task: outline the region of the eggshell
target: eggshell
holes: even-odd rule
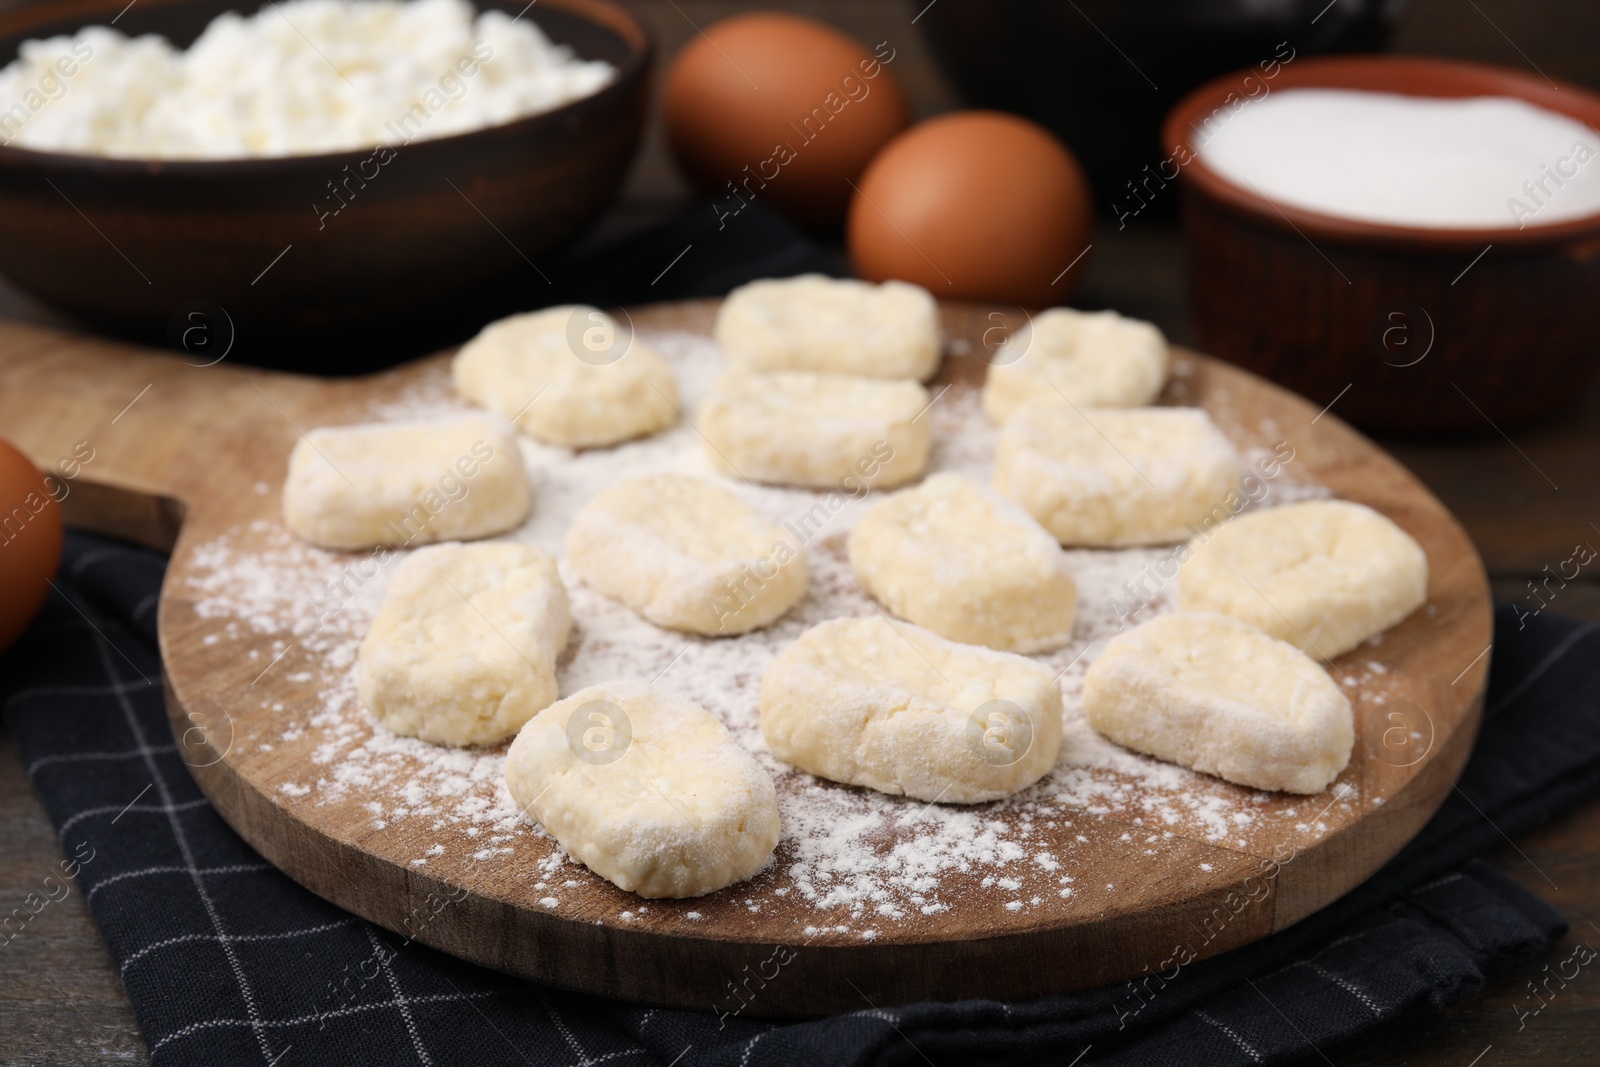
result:
[[[921,123],[892,140],[867,167],[850,206],[847,238],[856,273],[869,280],[901,279],[924,286],[937,297],[997,301],[1039,308],[1063,302],[1085,273],[1093,225],[1091,193],[1081,168],[1066,146],[1043,127],[1019,117],[992,111],[961,111]]]
[[[45,478],[22,452],[0,439],[0,652],[4,651],[22,634],[47,598],[60,559],[63,537],[62,510],[49,490]]]
[[[842,223],[856,181],[875,153],[910,121],[905,98],[889,66],[896,53],[887,41],[874,50],[824,24],[789,14],[762,12],[728,18],[697,34],[675,59],[666,79],[664,116],[669,145],[680,166],[700,188],[714,196],[724,221],[752,200],[762,201],[805,227],[830,227]]]

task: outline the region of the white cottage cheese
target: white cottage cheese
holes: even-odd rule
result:
[[[399,144],[492,126],[548,110],[598,91],[616,75],[610,63],[577,59],[569,47],[552,44],[532,21],[492,10],[476,16],[468,0],[285,0],[246,18],[232,12],[216,18],[186,52],[153,34],[132,39],[109,27],[88,27],[75,36],[25,42],[16,61],[0,71],[0,142],[43,150],[130,158],[207,159],[313,154]]]

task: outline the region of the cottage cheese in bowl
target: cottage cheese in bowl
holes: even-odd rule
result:
[[[468,0],[284,0],[245,18],[232,12],[216,18],[187,51],[156,35],[129,38],[113,27],[90,27],[73,36],[27,41],[14,62],[0,71],[0,143],[53,152],[140,159],[203,160],[305,155],[402,144],[503,124],[591,95],[610,83],[617,73],[608,62],[579,60],[567,46],[553,44],[531,19],[492,10],[477,15]]]

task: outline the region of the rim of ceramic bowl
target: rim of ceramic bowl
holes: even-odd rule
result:
[[[1543,246],[1600,235],[1600,213],[1541,225],[1469,228],[1408,226],[1355,219],[1274,201],[1223,176],[1208,166],[1189,136],[1202,119],[1227,106],[1228,96],[1249,96],[1248,78],[1270,86],[1269,92],[1290,88],[1345,88],[1439,98],[1510,96],[1564,115],[1595,129],[1600,123],[1600,95],[1570,82],[1554,81],[1507,68],[1465,61],[1407,56],[1351,56],[1301,59],[1282,64],[1271,79],[1255,69],[1239,70],[1208,82],[1181,99],[1163,122],[1163,146],[1173,157],[1182,147],[1192,158],[1178,168],[1184,179],[1215,201],[1278,229],[1297,230],[1302,236],[1352,244],[1456,251],[1494,246]]]
[[[554,9],[610,31],[623,41],[628,54],[617,66],[616,76],[598,91],[548,110],[507,122],[416,141],[404,146],[408,152],[446,150],[474,139],[518,135],[561,123],[577,110],[610,103],[635,91],[653,56],[653,41],[637,17],[613,0],[536,0],[539,10]],[[194,177],[254,176],[298,167],[333,168],[370,155],[378,146],[364,145],[344,150],[311,154],[204,159],[104,156],[43,150],[0,144],[0,168],[131,176],[158,173]],[[121,0],[70,0],[64,3],[31,5],[0,15],[0,39],[24,38],[37,27],[79,22],[79,29],[101,24],[126,6]],[[147,7],[180,7],[195,0],[142,0]],[[487,9],[475,0],[472,7],[479,13]]]

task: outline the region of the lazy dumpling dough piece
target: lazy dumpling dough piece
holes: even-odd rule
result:
[[[922,485],[893,494],[867,512],[848,537],[849,560],[863,590],[883,603],[893,614],[955,641],[1015,652],[1037,652],[1057,647],[1069,641],[1076,608],[1076,587],[1060,545],[1018,507],[994,497],[958,473],[945,472],[930,477]]]
[[[997,423],[1004,423],[1023,407],[1035,403],[1065,408],[1136,407],[1153,403],[1166,382],[1170,363],[1167,340],[1154,324],[1122,316],[1113,311],[1083,312],[1060,307],[1041,313],[996,351],[982,393],[983,410]]]
[[[1019,412],[1002,427],[998,438],[994,484],[996,491],[1018,503],[1064,545],[1102,547],[1166,544],[1187,539],[1198,524],[1238,488],[1242,466],[1231,444],[1201,408],[1100,409],[1083,411],[1034,405]]]
[[[927,391],[916,382],[875,380],[849,375],[805,372],[780,372],[768,374],[727,373],[716,381],[700,409],[700,426],[712,464],[725,474],[765,483],[856,491],[865,486],[888,488],[919,478],[925,468],[931,442],[930,418],[922,417],[929,403]]]
[[[1427,601],[1428,561],[1421,546],[1391,520],[1366,506],[1328,499],[1270,508],[1230,520],[1195,537],[1179,571],[1178,592],[1184,610],[1219,612],[1243,620],[1319,659],[1331,660],[1404,619]]]
[[[764,626],[782,616],[804,593],[809,573],[804,553],[782,527],[767,520],[722,487],[698,479],[672,474],[658,474],[626,482],[602,491],[575,516],[565,540],[568,561],[586,584],[620,601],[659,627],[713,636],[740,634]]]
[[[362,703],[389,731],[431,742],[461,746],[495,743],[513,735],[535,714],[557,698],[556,659],[567,643],[570,624],[568,599],[552,556],[532,546],[498,542],[467,545],[448,544],[419,549],[397,567],[382,605],[358,651],[358,693]]]
[[[1324,789],[1347,766],[1354,741],[1351,704],[1323,668],[1297,649],[1235,619],[1208,613],[1180,613],[1161,616],[1113,639],[1086,672],[1082,697],[1087,718],[1096,730],[1120,745],[1245,786],[1313,794]]]
[[[504,318],[486,327],[460,350],[452,364],[453,385],[463,397],[512,419],[523,433],[546,444],[577,448],[605,446],[659,432],[674,425],[678,417],[676,383],[670,367],[660,355],[605,313],[584,305],[565,305]]]
[[[703,895],[751,877],[766,865],[781,834],[776,792],[770,777],[711,714],[685,699],[637,682],[613,681],[585,688],[546,709],[524,727],[509,750],[504,773],[508,790],[525,815],[541,824],[572,856],[621,889],[643,896],[679,898]]]
[[[937,308],[930,294],[920,287],[894,280],[877,285],[853,279],[833,279],[817,273],[787,279],[754,281],[732,291],[721,306],[715,326],[715,337],[727,352],[732,369],[753,372],[796,370],[841,373],[868,377],[928,380],[938,368],[940,346]]]
[[[1039,780],[1056,762],[1062,735],[1061,693],[1051,672],[1024,657],[948,641],[922,628],[873,617],[830,620],[810,629],[771,662],[762,678],[759,702],[762,733],[775,756],[820,777],[930,802],[977,803],[1007,796]]]
[[[293,533],[324,548],[351,550],[381,545],[397,546],[486,537],[515,528],[526,518],[531,502],[529,483],[513,430],[503,418],[479,415],[432,422],[399,422],[314,429],[303,436],[292,451],[282,499],[285,523]]]

